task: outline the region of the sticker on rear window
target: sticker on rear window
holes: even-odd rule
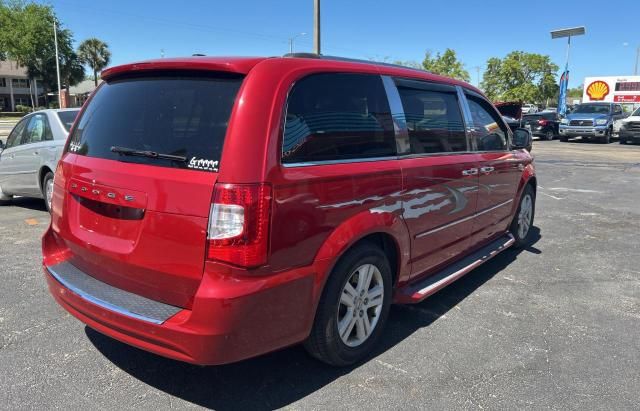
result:
[[[192,157],[188,164],[188,168],[193,169],[209,171],[218,172],[218,167],[219,161],[215,160],[201,159],[196,157]]]

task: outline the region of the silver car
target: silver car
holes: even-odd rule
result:
[[[14,196],[25,196],[46,199],[45,206],[50,209],[51,197],[53,190],[53,177],[56,166],[60,157],[70,129],[80,109],[75,108],[58,110],[51,109],[34,112],[26,116],[18,122],[9,135],[4,148],[0,143],[0,203],[9,200]]]

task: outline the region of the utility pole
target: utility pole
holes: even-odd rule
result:
[[[637,75],[638,73],[638,64],[640,57],[640,46],[637,47],[636,58],[635,67],[634,71],[634,75]]]
[[[289,38],[289,53],[293,53],[294,51],[294,42],[297,37],[305,36],[307,34],[304,32],[300,33],[299,33]]]
[[[314,0],[314,53],[320,55],[321,53],[321,32],[320,13],[321,15],[320,8],[320,0]]]
[[[61,85],[60,76],[59,57],[58,53],[57,30],[56,22],[55,19],[53,23],[54,35],[55,52],[56,64],[57,79],[58,89],[58,102],[59,108],[62,108]]]

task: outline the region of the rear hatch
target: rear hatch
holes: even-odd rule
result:
[[[520,119],[522,115],[522,104],[518,102],[495,102],[495,106],[502,115],[516,119]]]
[[[113,286],[156,300],[181,307],[190,307],[203,273],[205,256],[208,216],[228,122],[243,77],[238,74],[172,71],[125,74],[107,80],[91,99],[72,132],[59,172],[65,193],[60,216],[54,216],[53,228],[71,252],[69,262],[88,274]]]
[[[529,126],[532,130],[542,125],[541,123],[540,125],[540,120],[544,120],[542,115],[524,115],[522,119],[522,126],[525,127]]]

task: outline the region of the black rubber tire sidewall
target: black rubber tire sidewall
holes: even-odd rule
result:
[[[355,363],[367,357],[370,353],[380,338],[387,322],[392,296],[392,277],[388,259],[380,248],[371,243],[363,243],[342,256],[332,271],[325,285],[317,310],[311,334],[304,344],[307,351],[317,359],[334,366],[347,366]],[[344,344],[338,333],[336,321],[340,295],[348,278],[357,267],[367,263],[376,265],[382,275],[384,286],[384,297],[382,309],[377,325],[370,337],[364,343],[357,347],[349,347]]]

